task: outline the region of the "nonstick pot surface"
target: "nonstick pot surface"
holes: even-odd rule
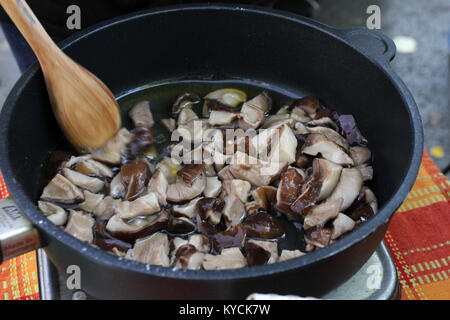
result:
[[[390,217],[401,204],[414,182],[420,163],[423,145],[422,128],[417,108],[408,90],[388,65],[393,50],[388,40],[381,51],[377,50],[379,43],[372,47],[372,42],[384,40],[373,33],[362,33],[364,41],[345,31],[338,31],[294,15],[254,8],[238,8],[231,6],[190,6],[181,8],[170,8],[144,12],[111,21],[85,31],[63,43],[63,47],[69,55],[99,77],[118,97],[135,88],[160,81],[249,79],[299,95],[307,93],[320,97],[327,106],[340,112],[354,114],[361,130],[369,141],[372,152],[375,175],[373,188],[379,200],[381,210],[370,221],[332,245],[299,258],[276,264],[234,270],[212,271],[182,271],[125,260],[87,245],[70,236],[51,223],[37,210],[38,180],[41,165],[48,152],[54,150],[61,141],[61,133],[52,114],[40,68],[36,63],[24,74],[12,90],[1,112],[0,145],[0,165],[8,187],[19,206],[43,233],[54,261],[62,267],[71,252],[95,265],[117,269],[121,275],[135,273],[166,279],[217,280],[258,278],[269,275],[274,278],[280,273],[309,272],[315,264],[340,256],[348,260],[350,250],[358,243],[360,255],[362,245],[371,243],[370,238],[380,241]],[[331,262],[328,268],[334,275],[333,285],[343,281],[370,256],[371,252],[366,252],[361,259],[355,257],[341,277]],[[368,245],[366,251],[373,251],[376,246]]]

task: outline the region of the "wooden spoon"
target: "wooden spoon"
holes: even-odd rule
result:
[[[118,104],[110,90],[94,75],[67,56],[51,39],[25,1],[21,0],[0,0],[0,3],[29,44],[38,58],[42,69],[53,110],[59,125],[67,138],[75,147],[83,149],[100,147],[117,132],[120,127],[121,121]]]

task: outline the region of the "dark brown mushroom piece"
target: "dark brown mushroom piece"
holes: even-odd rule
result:
[[[345,214],[359,224],[366,221],[376,214],[375,210],[377,209],[377,204],[371,204],[371,200],[376,202],[376,199],[371,195],[373,195],[372,191],[366,192],[366,189],[363,187],[361,191],[358,194],[356,198],[347,210],[345,210]]]
[[[347,139],[348,143],[352,146],[367,146],[368,141],[362,134],[357,126],[355,118],[351,115],[340,115],[337,119],[336,124],[338,127],[338,131],[341,135]]]
[[[136,218],[129,221],[125,221],[117,214],[111,217],[108,221],[106,226],[106,230],[114,237],[123,241],[131,243],[137,239],[145,237],[150,235],[166,227],[169,220],[169,215],[166,210],[162,210],[160,213],[142,218]]]
[[[238,225],[231,227],[224,231],[216,233],[210,236],[211,241],[212,245],[214,251],[219,254],[223,249],[233,247],[237,247],[242,248],[244,244],[246,237],[246,230],[242,224],[238,224]]]
[[[213,234],[225,230],[225,226],[221,219],[223,210],[225,206],[224,200],[217,198],[203,198],[198,201],[196,206],[198,215],[197,218],[197,223],[199,228],[202,233],[207,234]]]
[[[198,251],[195,246],[189,244],[185,244],[178,247],[175,253],[174,257],[174,261],[171,265],[175,268],[179,268],[192,270],[196,270],[200,269],[202,264],[205,253]]]
[[[126,148],[124,153],[126,158],[130,160],[138,157],[143,155],[149,151],[153,144],[153,137],[150,128],[142,126],[135,129],[133,137],[130,142],[126,146]]]
[[[131,244],[115,238],[107,232],[106,228],[107,220],[105,219],[101,219],[97,218],[94,227],[94,244],[104,250],[109,251],[113,251],[115,248],[121,252],[124,252],[132,248]]]
[[[278,259],[278,247],[276,242],[264,241],[252,240],[248,240],[245,244],[245,250],[247,262],[249,266],[255,265],[268,264],[275,263]]]
[[[44,189],[40,198],[41,200],[59,203],[66,204],[74,204],[79,203],[84,201],[84,196],[81,190],[76,186],[69,180],[61,174],[57,174]]]
[[[317,110],[320,108],[320,104],[319,100],[315,97],[311,96],[306,96],[304,97],[296,100],[292,102],[289,106],[291,110],[296,107],[299,107],[305,111],[311,116],[316,114]]]
[[[294,214],[291,209],[291,206],[301,193],[301,186],[303,182],[303,178],[298,171],[294,168],[288,168],[285,172],[281,174],[280,182],[278,186],[276,197],[277,201],[277,207],[279,211],[288,215],[292,215]]]
[[[171,233],[172,234],[182,235],[191,233],[196,230],[196,225],[189,219],[185,217],[170,217],[167,227],[167,231]]]
[[[189,108],[195,104],[199,103],[201,98],[197,95],[193,93],[189,92],[184,92],[177,95],[174,102],[172,105],[172,114],[177,115],[181,110],[185,108]]]
[[[276,188],[272,186],[261,186],[252,191],[252,195],[254,199],[255,203],[259,205],[261,209],[268,211],[272,209],[275,205],[277,201],[277,188]]]
[[[331,228],[323,227],[313,227],[305,231],[305,240],[307,243],[316,247],[322,248],[328,245],[330,242],[332,235],[333,231]]]
[[[126,200],[130,201],[134,200],[143,194],[146,190],[146,186],[150,179],[150,171],[147,164],[144,162],[137,162],[135,163],[129,163],[122,166],[120,170],[120,174],[122,179],[122,182],[126,189],[125,198]]]
[[[282,239],[285,235],[285,231],[283,226],[276,218],[269,214],[264,212],[259,211],[253,214],[247,216],[247,217],[243,222],[248,237],[259,239]]]

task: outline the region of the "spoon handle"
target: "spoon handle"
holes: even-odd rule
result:
[[[23,0],[0,0],[0,4],[4,9],[29,44],[39,60],[42,67],[51,59],[46,59],[46,57],[54,57],[59,50],[59,49],[47,33],[26,2]]]

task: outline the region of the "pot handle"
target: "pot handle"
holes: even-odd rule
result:
[[[0,263],[7,260],[33,250],[37,249],[41,247],[41,241],[37,230],[21,211],[11,197],[6,199],[0,199]]]
[[[396,52],[396,47],[392,39],[380,32],[375,30],[370,30],[366,28],[354,28],[350,29],[339,29],[334,31],[346,40],[351,44],[355,46],[367,55],[382,64],[387,65],[394,59]]]

